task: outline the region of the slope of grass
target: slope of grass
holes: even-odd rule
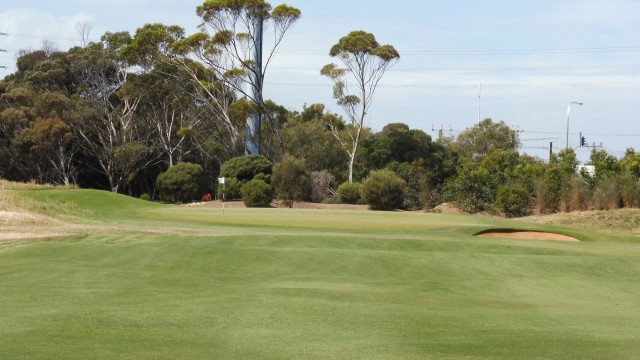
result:
[[[81,236],[31,243],[0,254],[0,358],[23,359],[311,359],[454,359],[527,359],[550,358],[575,359],[634,359],[640,357],[640,309],[637,305],[640,297],[640,246],[632,239],[485,217],[412,213],[359,212],[275,209],[228,209],[223,216],[220,210],[158,205],[103,192],[83,190],[44,189],[19,191],[31,201],[74,209],[79,222],[84,214],[95,214],[89,221],[105,225],[107,230]],[[473,238],[475,232],[492,226],[561,231],[588,241],[574,243]]]

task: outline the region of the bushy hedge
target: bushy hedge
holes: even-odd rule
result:
[[[185,202],[193,200],[197,197],[199,186],[199,178],[203,172],[203,167],[197,164],[183,162],[177,164],[158,176],[156,180],[156,185],[158,189],[160,200],[173,203],[178,202]]]
[[[361,183],[353,182],[354,183],[346,182],[338,187],[337,191],[338,197],[341,203],[346,204],[357,204],[361,199],[361,193],[360,195],[362,185]]]
[[[245,206],[250,207],[269,207],[273,199],[273,191],[270,185],[264,181],[259,179],[255,179],[249,181],[242,186],[241,191],[242,198]]]
[[[533,199],[531,194],[527,187],[519,183],[510,183],[500,188],[497,195],[496,204],[500,212],[507,217],[521,217],[531,214],[532,201]]]
[[[361,193],[362,197],[372,210],[393,210],[401,208],[403,203],[405,190],[405,182],[393,172],[389,170],[380,170],[378,171],[372,171],[367,179],[362,183]]]
[[[241,199],[241,190],[244,184],[253,179],[259,179],[269,184],[272,171],[272,164],[265,156],[252,154],[252,155],[241,156],[233,158],[224,163],[221,167],[219,176],[225,178],[225,185],[218,187],[218,197],[222,198],[223,191],[226,200]]]
[[[304,160],[296,158],[289,154],[285,154],[279,163],[276,164],[273,168],[272,183],[276,191],[277,197],[285,202],[286,205],[291,208],[294,202],[304,200],[308,197],[309,189],[309,173],[306,169],[306,165]]]

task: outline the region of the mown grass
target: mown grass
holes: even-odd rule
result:
[[[107,230],[80,236],[31,243],[0,254],[0,358],[23,359],[347,359],[533,359],[546,358],[581,359],[634,359],[640,357],[640,312],[639,303],[640,247],[634,239],[550,226],[474,216],[409,213],[273,209],[226,209],[224,216],[220,210],[159,205],[102,192],[82,190],[22,190],[15,196],[77,209],[77,216],[97,214],[88,221],[103,224]],[[587,241],[575,243],[474,238],[473,233],[493,226],[560,231]]]

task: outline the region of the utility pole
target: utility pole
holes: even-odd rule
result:
[[[549,161],[551,161],[553,153],[553,142],[550,142],[549,151]]]
[[[262,106],[262,98],[263,76],[262,68],[263,40],[263,19],[259,16],[257,16],[254,23],[255,31],[253,35],[254,41],[254,68],[251,77],[252,95],[255,103],[256,113],[252,115],[247,119],[245,139],[245,154],[260,154],[260,143],[261,121],[263,109]]]

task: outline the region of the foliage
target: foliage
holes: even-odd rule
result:
[[[499,189],[503,186],[513,182],[519,182],[531,195],[534,191],[535,179],[540,176],[539,164],[535,160],[525,156],[520,156],[516,150],[492,150],[478,162],[468,162],[463,166],[459,168],[456,176],[448,180],[445,186],[445,200],[454,203],[460,208],[468,212],[473,213],[484,211],[495,212],[496,208],[496,201]]]
[[[371,137],[371,139],[363,144],[363,149],[366,153],[368,168],[379,169],[383,168],[388,164],[393,162],[402,163],[411,163],[418,160],[429,161],[433,151],[431,137],[422,130],[410,129],[408,125],[401,123],[392,123],[385,126],[382,130]]]
[[[619,171],[619,167],[620,165],[618,161],[614,156],[607,153],[606,150],[594,148],[591,153],[590,158],[592,165],[595,166],[595,174],[594,178],[596,182],[600,182],[605,180],[611,177],[616,175]]]
[[[241,199],[241,190],[244,184],[253,179],[258,178],[269,184],[272,172],[272,164],[265,156],[253,154],[249,155],[236,157],[230,159],[221,166],[220,171],[220,177],[225,177],[225,185],[218,188],[218,194],[221,199],[223,190],[227,200]]]
[[[492,151],[499,150],[516,150],[520,144],[517,132],[509,127],[502,121],[495,123],[489,118],[460,133],[453,145],[455,149],[461,158],[474,161],[480,161]]]
[[[242,199],[246,207],[269,207],[273,199],[273,191],[270,185],[264,181],[259,179],[254,179],[249,181],[242,185],[241,191]]]
[[[236,178],[232,177],[225,177],[225,183],[218,186],[217,190],[217,194],[219,199],[228,200],[235,200],[242,199],[241,189],[245,182],[239,182]]]
[[[227,177],[232,177],[237,179],[241,182],[252,180],[257,174],[271,175],[272,171],[272,163],[265,156],[253,154],[249,155],[236,157],[230,159],[221,166],[220,172],[220,176]]]
[[[305,161],[301,159],[297,159],[289,154],[285,154],[281,161],[273,167],[272,183],[275,189],[277,197],[285,202],[290,209],[295,201],[301,201],[308,197],[309,187],[309,179],[310,175],[306,169]]]
[[[311,173],[310,179],[311,187],[310,200],[315,203],[322,203],[325,199],[330,198],[337,198],[336,185],[336,180],[334,176],[326,170],[321,171],[315,171]]]
[[[228,137],[227,151],[231,152],[241,140],[241,123],[234,122],[229,115],[228,98],[245,97],[256,105],[256,112],[252,117],[251,126],[243,126],[246,132],[245,143],[249,152],[254,153],[259,152],[261,146],[259,134],[262,120],[272,125],[277,122],[277,113],[264,101],[262,93],[265,75],[270,61],[276,53],[285,35],[301,14],[299,9],[283,4],[273,7],[263,0],[222,0],[220,1],[206,1],[196,9],[197,15],[202,18],[201,32],[175,41],[172,46],[173,51],[180,55],[178,61],[182,67],[190,73],[190,80],[199,87],[208,90],[197,94],[200,99],[210,104],[208,108],[221,121],[221,125]],[[270,32],[265,31],[264,40],[267,44],[268,33],[273,36],[269,49],[262,57],[266,60],[258,65],[251,55],[256,42],[256,20],[268,28],[272,28]],[[205,71],[199,73],[192,70],[191,58],[197,58],[205,66]],[[215,82],[221,86],[211,87]]]
[[[429,198],[430,187],[429,189],[428,175],[421,161],[416,161],[412,163],[401,163],[393,162],[388,165],[387,168],[395,173],[405,182],[406,186],[402,207],[403,209],[412,210],[417,210],[424,209]]]
[[[363,200],[374,210],[393,210],[401,208],[403,202],[405,187],[404,181],[393,172],[389,170],[378,170],[371,172],[370,176],[363,182],[361,192]]]
[[[311,171],[318,171],[327,170],[339,178],[342,178],[341,174],[346,172],[346,166],[348,159],[338,140],[331,133],[331,132],[322,121],[314,118],[307,121],[299,120],[293,120],[282,132],[282,138],[284,151],[298,158],[305,159],[307,169]],[[333,114],[321,114],[319,118],[333,118]]]
[[[620,195],[619,182],[616,176],[609,176],[611,177],[602,178],[598,183],[593,194],[593,204],[595,209],[600,210],[611,210],[620,208],[623,204],[623,200]]]
[[[384,74],[400,57],[395,48],[390,45],[380,45],[373,34],[362,31],[353,31],[339,40],[337,44],[333,45],[329,53],[333,57],[339,59],[346,68],[340,68],[334,64],[328,64],[322,68],[321,75],[328,77],[334,83],[333,96],[346,114],[350,125],[344,129],[348,136],[346,141],[342,139],[339,125],[330,119],[327,123],[336,139],[340,141],[343,148],[349,157],[349,182],[353,182],[353,172],[355,160],[360,143],[365,117],[372,103],[373,96],[379,82]],[[347,77],[355,81],[357,88],[355,94],[348,94]]]
[[[47,118],[39,118],[27,128],[24,128],[13,140],[13,144],[19,151],[22,156],[23,161],[29,161],[31,166],[25,164],[27,172],[31,172],[34,178],[38,179],[40,183],[52,182],[67,185],[73,183],[75,179],[76,169],[72,164],[73,154],[70,150],[70,144],[74,137],[70,127],[63,121],[59,119]],[[33,170],[36,170],[36,174],[33,174]]]
[[[340,203],[347,204],[356,204],[360,201],[361,197],[361,192],[362,184],[357,182],[343,182],[337,189],[337,195]]]
[[[505,217],[520,217],[529,215],[531,212],[532,197],[530,191],[526,187],[519,183],[512,183],[502,186],[498,191],[496,201],[497,208]]]
[[[459,208],[470,213],[474,213],[492,210],[499,184],[496,182],[496,178],[485,169],[480,168],[473,170],[461,169],[457,176],[450,179],[445,185],[445,201],[453,203]]]
[[[160,197],[160,200],[168,202],[187,202],[196,199],[198,194],[200,177],[203,171],[202,166],[198,164],[186,163],[179,163],[158,176],[156,182]]]

